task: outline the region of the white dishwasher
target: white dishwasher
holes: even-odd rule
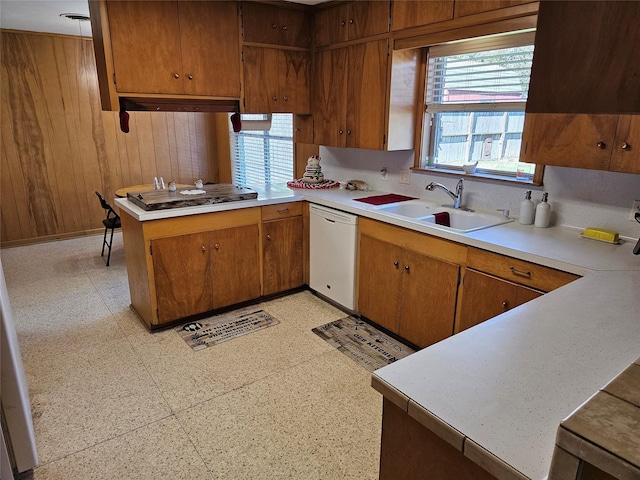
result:
[[[309,286],[317,292],[350,310],[355,310],[355,280],[357,237],[357,216],[322,206],[310,204],[310,279]]]

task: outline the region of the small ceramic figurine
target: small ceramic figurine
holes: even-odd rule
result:
[[[203,187],[203,183],[201,179],[199,179],[195,181],[195,187],[198,189],[202,189]]]
[[[159,180],[160,188],[161,189],[165,189],[166,187],[165,188],[165,183],[163,177],[160,177],[160,182]]]
[[[168,190],[171,192],[175,192],[176,190],[176,185],[174,181],[170,181],[168,184]]]
[[[303,175],[303,181],[310,183],[318,183],[324,181],[324,176],[321,170],[320,163],[320,157],[316,155],[313,155],[308,158],[307,166]]]

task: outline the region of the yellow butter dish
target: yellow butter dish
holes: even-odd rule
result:
[[[582,232],[581,237],[586,238],[602,241],[607,243],[611,243],[616,244],[620,243],[619,236],[618,232],[602,228],[592,227],[588,227]]]

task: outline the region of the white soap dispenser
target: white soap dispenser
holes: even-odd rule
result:
[[[520,209],[519,218],[518,220],[520,224],[526,225],[530,225],[534,223],[535,208],[532,200],[531,199],[531,190],[527,190],[525,194],[525,199],[521,202]]]
[[[548,193],[543,193],[541,202],[537,205],[536,209],[535,218],[535,226],[538,227],[544,228],[549,226],[550,210],[550,206],[548,203]]]

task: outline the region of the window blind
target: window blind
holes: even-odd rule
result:
[[[492,110],[523,110],[527,97],[534,46],[521,44],[532,40],[530,32],[525,34],[506,36],[498,42],[485,40],[472,42],[462,42],[433,47],[429,49],[429,58],[426,91],[426,107],[429,112],[443,111]],[[486,51],[487,46],[493,47]]]
[[[232,177],[234,184],[246,186],[259,185],[266,185],[274,183],[285,183],[293,178],[293,116],[289,114],[273,114],[271,120],[271,129],[267,131],[243,131],[236,133],[230,128],[230,138]],[[267,115],[242,114],[242,120],[258,121],[267,120]]]

